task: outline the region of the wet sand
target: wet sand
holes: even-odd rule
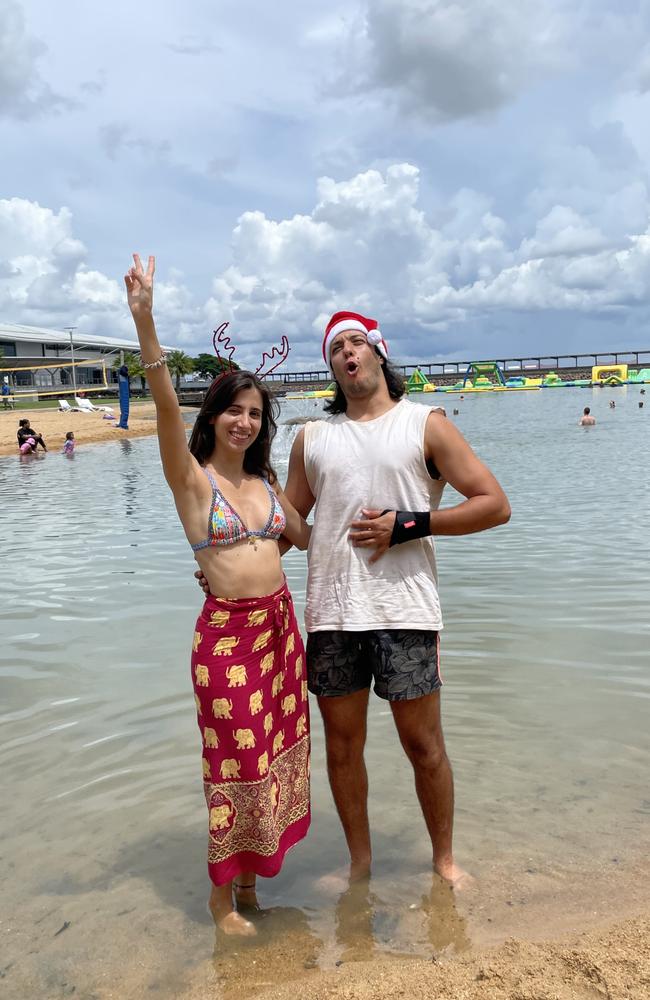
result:
[[[389,1000],[409,997],[431,1000],[579,1000],[609,998],[613,1000],[647,1000],[650,989],[650,919],[647,915],[611,926],[607,929],[558,942],[532,943],[511,939],[495,949],[450,961],[434,958],[428,961],[359,963],[319,976],[300,985],[301,1000],[324,1000],[335,997],[347,1000]],[[294,1000],[297,987],[289,985],[257,994],[269,1000]],[[215,996],[213,992],[187,994],[187,999],[197,1000]]]
[[[10,411],[0,411],[0,456],[18,454],[16,439],[19,419],[28,418],[33,428],[42,435],[49,451],[61,451],[67,431],[74,431],[77,449],[87,444],[111,441],[121,437],[136,438],[156,433],[155,408],[153,402],[131,403],[128,430],[117,429],[115,425],[119,420],[119,403],[111,404],[116,420],[112,421],[103,419],[103,413],[59,412],[57,408]]]
[[[297,995],[306,1000],[374,1000],[407,997],[447,1000],[646,1000],[650,992],[650,911],[647,904],[650,875],[647,861],[605,872],[554,871],[527,901],[515,892],[522,877],[490,879],[466,895],[456,896],[437,880],[428,892],[425,877],[409,882],[411,905],[390,900],[390,882],[380,879],[322,903],[323,920],[297,906],[278,905],[255,917],[259,937],[242,942],[217,935],[206,911],[207,880],[185,886],[181,865],[171,864],[179,898],[171,906],[146,878],[104,871],[102,862],[88,859],[80,880],[50,881],[49,892],[34,893],[9,910],[4,926],[5,959],[0,966],[6,1000],[75,996],[88,1000],[139,1000],[144,995],[166,1000],[295,1000]],[[412,954],[407,951],[409,936],[421,946]]]

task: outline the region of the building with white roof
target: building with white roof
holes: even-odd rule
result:
[[[111,370],[116,358],[120,358],[124,352],[141,353],[137,340],[110,337],[94,334],[85,334],[74,327],[58,330],[4,323],[0,323],[0,373],[4,370],[17,390],[33,387],[43,390],[47,388],[63,390],[72,386],[98,386],[112,380]],[[75,361],[74,378],[71,367],[64,367]],[[165,351],[173,349],[165,346]]]

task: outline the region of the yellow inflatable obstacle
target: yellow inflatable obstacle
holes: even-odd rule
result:
[[[592,367],[592,382],[604,385],[620,385],[627,381],[628,377],[628,365],[623,364],[617,365],[609,365]]]

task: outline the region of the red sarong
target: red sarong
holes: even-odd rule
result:
[[[286,852],[307,834],[310,821],[309,776],[310,753],[308,701],[304,649],[287,585],[274,594],[259,598],[231,600],[208,596],[196,624],[192,656],[192,673],[199,726],[202,734],[204,789],[209,812],[208,870],[214,885],[223,885],[247,870],[268,877],[278,874]]]

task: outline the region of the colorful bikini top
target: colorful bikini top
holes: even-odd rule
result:
[[[214,478],[208,470],[204,470],[211,484],[213,493],[208,526],[208,537],[203,541],[190,546],[194,552],[208,547],[230,545],[249,538],[261,538],[278,539],[282,534],[286,526],[286,518],[277,496],[266,479],[261,477],[271,500],[270,512],[264,528],[260,531],[248,530],[242,519],[220,490]]]

